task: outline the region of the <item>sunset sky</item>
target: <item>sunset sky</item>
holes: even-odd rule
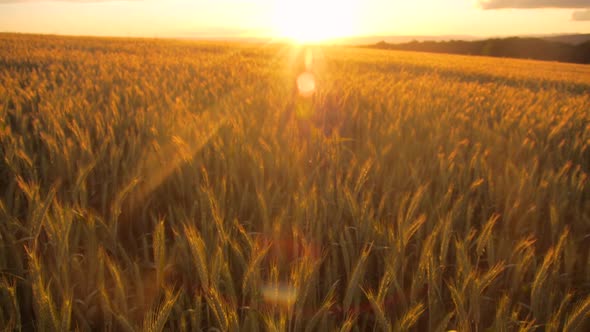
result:
[[[522,34],[578,33],[590,33],[590,0],[413,0],[409,1],[393,0],[301,0],[297,1],[281,0],[189,0],[70,1],[0,0],[0,31],[84,35],[171,37],[287,37],[306,39],[315,38],[320,39],[356,35],[453,35],[498,36]]]

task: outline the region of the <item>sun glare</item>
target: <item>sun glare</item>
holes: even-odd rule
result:
[[[300,43],[311,43],[322,42],[342,37],[346,37],[354,34],[354,20],[357,0],[277,0],[274,14],[276,33],[281,37],[287,38]]]

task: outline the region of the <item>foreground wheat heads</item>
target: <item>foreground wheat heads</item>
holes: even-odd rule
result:
[[[316,92],[307,98],[298,95],[295,81],[304,68],[301,51],[292,47],[148,40],[75,38],[0,34],[0,324],[7,330],[207,331],[213,328],[224,331],[588,331],[590,290],[590,66],[327,47],[313,49]]]

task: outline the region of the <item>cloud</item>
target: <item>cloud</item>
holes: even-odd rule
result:
[[[505,9],[509,8],[518,9],[552,8],[557,8],[570,9],[579,8],[584,10],[575,11],[572,15],[572,21],[590,21],[590,0],[478,0],[479,5],[484,9],[488,10],[491,9]]]
[[[480,6],[484,9],[492,9],[515,8],[523,9],[528,8],[590,8],[590,0],[479,0]]]
[[[590,21],[590,9],[586,9],[586,10],[574,12],[572,16],[572,20],[577,21]]]

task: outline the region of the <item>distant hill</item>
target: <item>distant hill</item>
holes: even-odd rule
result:
[[[383,41],[384,42],[392,44],[407,43],[414,41],[422,42],[431,41],[449,41],[453,40],[470,41],[479,41],[487,39],[505,39],[509,37],[518,37],[526,39],[531,38],[536,38],[548,41],[577,45],[590,41],[590,34],[560,34],[544,35],[539,34],[535,35],[501,36],[480,37],[469,35],[392,35],[370,36],[361,36],[340,38],[332,41],[335,44],[362,45],[375,44]]]
[[[550,41],[544,38],[525,38],[513,37],[511,38],[500,38],[472,41],[457,40],[445,41],[414,41],[406,43],[393,44],[382,41],[376,44],[365,46],[372,48],[401,50],[427,52],[486,56],[519,58],[578,63],[586,64],[590,64],[590,40],[577,45],[561,42]]]
[[[436,42],[461,41],[483,41],[486,37],[467,35],[374,35],[372,36],[362,36],[344,37],[330,40],[325,44],[340,45],[369,45],[384,42],[390,44],[403,44],[413,42]],[[278,43],[287,42],[287,38],[266,37],[224,36],[201,36],[195,35],[179,37],[175,39],[186,40],[226,41],[231,42],[260,43]],[[555,34],[553,35],[525,35],[517,37],[525,39],[535,38],[553,42],[558,42],[567,44],[578,45],[590,41],[590,34]],[[498,39],[507,38],[494,36],[493,38]]]
[[[347,37],[341,38],[331,41],[331,43],[336,44],[361,45],[374,44],[380,42],[385,42],[394,44],[403,43],[407,43],[413,41],[438,41],[459,40],[474,41],[482,38],[466,35],[441,35],[437,36],[417,35],[391,35],[387,36],[365,36]]]
[[[571,35],[562,35],[550,36],[546,36],[541,39],[543,39],[547,41],[558,42],[577,45],[590,41],[590,34],[573,34]]]

